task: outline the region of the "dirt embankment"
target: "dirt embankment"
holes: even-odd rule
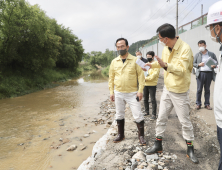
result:
[[[106,141],[99,154],[94,150],[92,156],[84,162],[82,164],[79,168],[80,170],[87,165],[89,170],[114,170],[118,169],[122,170],[146,169],[152,170],[153,169],[178,170],[215,170],[218,168],[219,158],[219,144],[218,144],[215,130],[196,114],[195,105],[195,94],[190,93],[191,110],[190,114],[191,120],[193,124],[195,137],[194,145],[196,154],[200,162],[199,164],[193,164],[186,156],[186,144],[182,136],[182,128],[174,110],[170,114],[164,139],[163,140],[163,146],[164,152],[160,155],[154,155],[150,157],[145,154],[145,150],[149,147],[152,146],[155,139],[155,129],[156,121],[150,121],[148,116],[145,119],[145,136],[147,142],[147,146],[140,146],[138,142],[136,125],[132,116],[130,108],[127,105],[126,109],[125,140],[119,143],[113,143],[112,141],[115,137],[117,130],[115,120],[106,135]],[[160,98],[163,87],[163,78],[160,76],[157,88],[157,102],[159,107]],[[114,103],[107,101],[113,108],[115,107]],[[142,110],[144,110],[143,102],[141,102],[142,106]],[[150,107],[152,110],[151,104]]]

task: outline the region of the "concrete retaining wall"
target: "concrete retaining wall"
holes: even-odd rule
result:
[[[205,40],[207,45],[207,49],[212,52],[214,52],[216,56],[219,54],[219,50],[220,44],[218,43],[213,42],[210,37],[210,31],[208,31],[205,29],[205,25],[204,25],[197,27],[191,30],[185,32],[179,35],[182,40],[189,44],[192,50],[194,55],[199,52],[198,50],[198,46],[197,44],[199,40]],[[148,48],[143,48],[141,51],[144,57],[148,51],[154,51],[157,56],[161,57],[163,48],[163,46],[159,44],[155,44],[155,45],[147,47]]]

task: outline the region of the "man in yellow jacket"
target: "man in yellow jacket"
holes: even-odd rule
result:
[[[156,124],[156,140],[154,145],[146,151],[147,154],[151,154],[155,153],[162,152],[162,140],[168,119],[168,117],[173,108],[175,109],[177,115],[179,120],[182,125],[182,131],[183,137],[186,141],[187,147],[187,157],[194,163],[200,163],[194,153],[193,141],[194,139],[193,127],[189,115],[190,109],[189,94],[189,90],[191,78],[191,73],[193,65],[193,54],[191,49],[189,45],[182,41],[179,37],[175,37],[175,29],[172,25],[168,24],[164,24],[157,29],[160,42],[164,47],[162,54],[162,59],[156,56],[155,56],[159,63],[148,63],[146,64],[152,68],[164,68],[164,84],[165,84],[161,98],[160,103],[158,118]]]
[[[121,141],[125,138],[124,134],[125,114],[125,104],[128,103],[130,107],[139,131],[138,136],[139,140],[142,145],[146,145],[146,142],[144,138],[144,119],[143,115],[141,111],[141,106],[139,101],[141,100],[143,95],[144,81],[144,74],[140,66],[136,64],[137,57],[135,57],[128,53],[129,46],[127,40],[123,38],[116,39],[116,47],[119,54],[118,58],[113,59],[110,66],[109,75],[109,83],[110,97],[111,101],[115,101],[116,111],[115,119],[117,120],[118,131],[118,135],[113,142],[116,143]],[[137,85],[137,80],[139,83],[139,91]],[[115,85],[115,90],[114,88]]]
[[[155,120],[156,118],[156,110],[157,106],[156,99],[156,91],[158,79],[159,78],[160,68],[152,68],[147,71],[147,76],[145,78],[145,84],[143,92],[144,96],[144,100],[145,112],[146,114],[144,115],[149,115],[149,94],[151,98],[152,108],[152,115],[150,119],[151,120]],[[154,61],[154,57],[155,53],[152,51],[148,51],[150,52],[147,52],[146,56],[149,63],[153,63],[157,62],[158,63],[157,61]]]

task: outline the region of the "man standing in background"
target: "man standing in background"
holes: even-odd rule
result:
[[[149,94],[151,98],[152,108],[152,117],[151,115],[150,120],[155,120],[156,118],[156,111],[157,107],[156,98],[156,92],[157,84],[159,76],[160,70],[159,68],[150,68],[146,77],[145,76],[145,80],[144,93],[144,101],[145,111],[146,115],[149,115]],[[148,51],[146,55],[149,63],[158,62],[154,60],[155,53],[152,51]]]
[[[198,111],[201,107],[202,103],[201,104],[201,99],[203,87],[205,92],[204,91],[205,100],[204,105],[206,109],[211,110],[213,109],[210,106],[210,87],[212,79],[214,81],[215,81],[216,73],[214,72],[214,68],[216,68],[217,63],[214,64],[216,65],[211,65],[211,67],[209,67],[205,64],[206,62],[209,58],[210,57],[217,62],[217,59],[214,53],[207,50],[206,47],[206,43],[204,40],[200,40],[198,43],[199,50],[200,52],[195,55],[193,65],[196,69],[197,90],[196,99],[196,108]]]
[[[220,52],[217,59],[218,59],[217,77],[216,78],[214,89],[214,112],[217,125],[217,135],[220,146],[220,160],[218,170],[222,170],[222,67],[221,63],[222,51],[222,1],[218,1],[209,8],[207,20],[207,25],[206,27],[210,32],[211,39],[215,42],[220,43],[221,45],[219,50]]]
[[[147,63],[148,61],[146,57],[143,57],[141,51],[137,50],[139,51],[135,51],[137,52],[135,53],[137,58],[141,59],[144,63]]]
[[[147,144],[144,138],[144,119],[143,115],[141,111],[141,105],[139,101],[142,100],[143,95],[144,81],[144,75],[143,71],[140,66],[136,64],[137,57],[135,57],[128,53],[129,46],[127,40],[123,38],[116,39],[116,47],[119,54],[118,58],[113,59],[110,66],[109,75],[109,83],[110,97],[111,101],[115,101],[116,111],[115,120],[116,118],[118,129],[118,133],[117,137],[113,141],[114,143],[121,142],[125,137],[124,133],[125,115],[125,104],[128,103],[131,109],[134,118],[138,128],[138,136],[140,144],[145,145]],[[137,80],[139,83],[139,90],[137,87]],[[115,85],[115,90],[114,88]]]

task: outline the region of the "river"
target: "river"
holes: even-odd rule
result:
[[[40,91],[23,96],[0,100],[0,169],[3,170],[46,170],[44,169],[62,170],[77,169],[80,164],[90,155],[94,144],[107,130],[105,124],[97,126],[91,122],[101,116],[97,114],[100,112],[100,104],[108,98],[109,92],[107,79],[102,76],[100,72],[95,71],[90,73],[86,73],[78,79],[60,83],[57,87]],[[79,147],[74,151],[66,151],[67,147],[74,144]],[[84,134],[95,131],[87,138],[83,138]],[[87,147],[84,151],[80,149],[85,146]],[[58,145],[59,149],[55,149]]]

